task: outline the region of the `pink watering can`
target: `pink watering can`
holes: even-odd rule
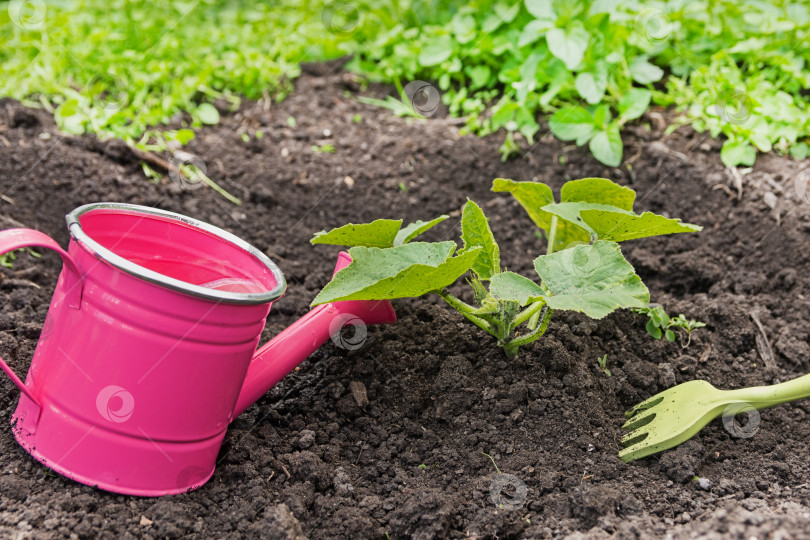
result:
[[[279,268],[261,252],[228,232],[178,214],[150,208],[124,204],[102,203],[82,206],[66,216],[71,239],[67,253],[45,234],[29,229],[0,230],[0,254],[23,247],[42,247],[57,251],[64,263],[25,383],[0,359],[0,367],[23,392],[11,422],[16,440],[38,461],[73,480],[109,491],[140,496],[157,496],[185,492],[199,487],[211,477],[229,423],[345,325],[393,323],[397,319],[389,302],[347,301],[319,306],[257,350],[258,343],[272,303],[284,293],[286,282]],[[350,263],[348,255],[341,252],[336,271]]]

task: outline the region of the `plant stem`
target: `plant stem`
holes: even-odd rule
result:
[[[491,320],[485,320],[489,317],[476,315],[473,313],[477,309],[457,298],[445,290],[437,291],[437,294],[451,306],[472,322],[477,326],[497,338],[499,333]]]
[[[547,256],[553,253],[556,236],[556,231],[558,222],[558,218],[556,215],[552,215],[551,223],[550,225],[548,237]]]
[[[539,299],[517,315],[513,321],[511,326],[513,328],[519,325],[533,317],[537,313],[545,306],[545,301]]]
[[[539,311],[532,315],[527,324],[527,326],[531,331],[535,330],[539,322],[540,316],[541,316],[541,312]]]
[[[505,344],[503,346],[506,353],[509,358],[514,358],[516,355],[519,347],[530,343],[543,336],[548,327],[553,310],[544,305],[541,317],[542,322],[536,329],[529,333],[518,337]]]

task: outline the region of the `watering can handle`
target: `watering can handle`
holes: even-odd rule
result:
[[[79,309],[81,300],[82,286],[81,276],[75,263],[71,256],[58,245],[53,239],[41,232],[31,229],[18,228],[0,231],[0,255],[22,248],[33,247],[47,248],[57,252],[63,260],[64,265],[69,271],[64,273],[64,280],[65,300],[70,308]],[[39,403],[30,390],[0,357],[0,369],[8,375],[16,386],[29,398],[35,403]]]

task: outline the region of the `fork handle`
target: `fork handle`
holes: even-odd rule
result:
[[[810,374],[808,374],[779,384],[747,388],[736,390],[728,391],[727,397],[748,403],[756,409],[762,409],[788,402],[810,397]]]

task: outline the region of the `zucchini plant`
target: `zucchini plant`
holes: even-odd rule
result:
[[[317,232],[310,243],[348,246],[352,263],[336,274],[313,301],[313,305],[344,300],[376,300],[415,297],[434,292],[470,321],[496,338],[508,357],[515,357],[520,347],[539,339],[546,331],[554,310],[572,310],[599,320],[619,308],[645,308],[649,306],[649,291],[621,252],[618,242],[658,235],[699,231],[702,227],[648,212],[637,214],[633,210],[636,192],[604,178],[585,178],[564,183],[557,203],[549,186],[538,182],[517,182],[505,179],[494,179],[492,191],[512,193],[547,240],[547,252],[534,259],[535,276],[531,278],[501,268],[499,247],[480,206],[468,199],[461,214],[461,250],[453,240],[434,242],[413,241],[418,236],[448,218],[445,214],[427,222],[419,221],[403,226],[403,220],[382,219],[362,224],[350,224],[328,231]],[[475,301],[470,304],[453,295],[447,288],[466,275]]]

